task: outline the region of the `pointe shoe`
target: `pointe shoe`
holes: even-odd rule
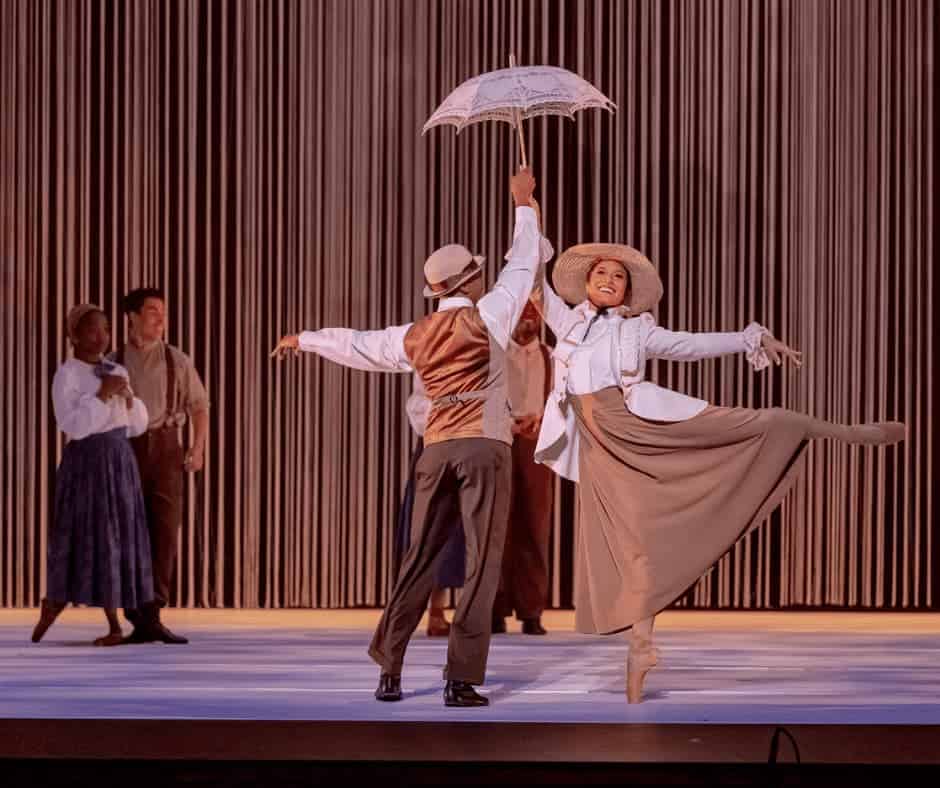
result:
[[[123,633],[119,631],[117,632],[112,632],[105,636],[99,637],[92,642],[94,646],[108,647],[115,646],[122,644],[124,641]]]
[[[36,643],[40,642],[45,633],[54,622],[65,606],[59,606],[44,598],[41,603],[40,619],[33,631],[31,638],[32,643]]]
[[[629,704],[636,704],[642,702],[643,686],[646,675],[658,662],[658,653],[654,648],[647,652],[629,656],[627,660],[627,681],[626,692]]]
[[[864,445],[891,445],[903,441],[906,437],[906,428],[904,424],[896,421],[888,421],[854,426],[849,429],[849,442]]]

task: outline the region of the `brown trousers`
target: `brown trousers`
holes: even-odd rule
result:
[[[510,616],[514,611],[519,620],[539,618],[548,602],[548,548],[553,487],[553,475],[551,469],[534,461],[534,454],[537,441],[516,436],[512,449],[513,463],[512,503],[509,524],[502,562],[501,585],[494,604],[494,615],[500,617]]]
[[[375,633],[368,653],[386,674],[400,675],[407,645],[424,612],[433,584],[437,558],[457,524],[451,510],[455,496],[459,505],[466,541],[466,580],[451,625],[445,679],[481,684],[484,679],[491,633],[491,616],[499,579],[501,560],[508,520],[512,478],[510,446],[496,440],[481,438],[465,438],[436,443],[425,448],[414,471],[416,484],[411,541],[389,601]]]
[[[154,596],[155,603],[160,607],[167,606],[179,548],[179,534],[182,517],[184,452],[179,442],[178,431],[174,428],[159,428],[148,432],[131,440],[137,459],[147,513],[147,520],[151,546]]]

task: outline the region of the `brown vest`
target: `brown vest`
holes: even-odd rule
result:
[[[461,438],[489,438],[512,444],[512,437],[504,350],[492,338],[477,309],[473,307],[463,307],[431,314],[417,321],[409,330],[404,340],[405,350],[413,367],[421,379],[431,403],[424,439],[425,445]]]

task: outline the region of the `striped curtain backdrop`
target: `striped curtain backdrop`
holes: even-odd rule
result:
[[[0,5],[0,283],[2,303],[0,346],[0,606],[36,605],[41,597],[55,468],[62,451],[48,393],[55,369],[68,354],[63,318],[70,304],[91,299],[108,310],[117,342],[126,335],[118,300],[131,287],[156,283],[168,292],[169,338],[192,356],[210,391],[212,410],[206,471],[188,481],[175,602],[189,606],[333,607],[384,604],[390,584],[391,534],[414,440],[403,411],[410,378],[350,372],[310,356],[278,366],[267,355],[281,333],[332,325],[372,329],[422,316],[421,262],[437,245],[457,240],[486,255],[491,278],[510,242],[512,214],[506,178],[516,164],[516,148],[506,125],[419,131],[439,101],[463,79],[509,62],[557,64],[581,73],[617,102],[617,114],[541,119],[526,125],[547,232],[557,249],[585,240],[625,241],[645,251],[659,267],[667,290],[657,319],[674,330],[736,330],[756,318],[805,353],[805,367],[752,374],[740,358],[653,367],[654,380],[718,404],[790,407],[844,423],[895,417],[909,424],[910,440],[889,450],[815,444],[801,482],[779,511],[744,540],[678,603],[690,607],[935,607],[940,589],[933,480],[937,459],[937,170],[938,103],[934,67],[939,8],[930,0],[569,0],[290,0],[209,2],[172,0],[4,0]],[[551,555],[552,605],[570,605],[577,515],[574,488],[557,482]]]

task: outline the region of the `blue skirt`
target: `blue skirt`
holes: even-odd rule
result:
[[[124,427],[67,443],[56,477],[54,521],[50,534],[47,559],[47,599],[57,603],[72,603],[111,608],[136,609],[153,600],[151,554],[145,506],[136,459]]]
[[[454,530],[437,560],[434,581],[434,590],[463,587],[465,580],[465,567],[466,555],[465,538],[459,511],[459,505],[455,503],[453,512]],[[395,576],[397,577],[401,562],[410,545],[412,525],[412,516],[415,491],[415,468],[423,450],[423,440],[419,440],[416,450],[411,461],[410,472],[403,499],[399,509],[395,538]]]

